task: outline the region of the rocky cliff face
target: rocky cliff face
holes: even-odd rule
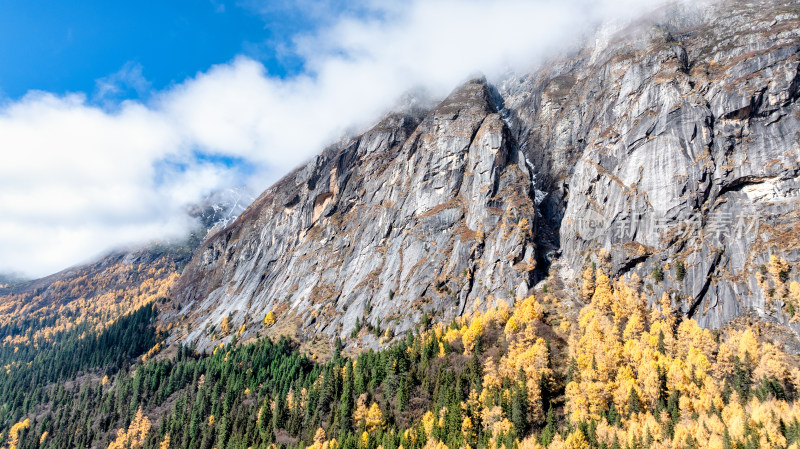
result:
[[[784,323],[789,318],[780,312],[781,302],[770,304],[769,291],[757,278],[774,252],[791,261],[798,260],[798,198],[800,108],[798,104],[800,35],[797,2],[725,3],[699,17],[670,16],[660,23],[646,23],[546,70],[505,85],[506,104],[514,119],[515,135],[537,168],[549,194],[543,212],[558,231],[555,247],[559,248],[567,277],[577,278],[588,257],[598,263],[607,258],[612,274],[638,273],[643,279],[660,270],[665,279],[648,283],[655,297],[668,290],[679,302],[685,313],[714,328],[749,310]],[[685,279],[671,269],[677,265],[685,266]]]
[[[431,111],[389,116],[374,128],[350,142],[329,149],[266,191],[235,223],[210,238],[197,253],[176,289],[178,316],[188,316],[191,324],[190,339],[206,338],[225,316],[230,316],[234,325],[259,323],[270,310],[301,332],[346,336],[360,323],[392,332],[404,332],[427,313],[447,320],[462,313],[466,305],[481,299],[512,299],[527,292],[535,277],[535,210],[530,169],[494,105],[489,87],[483,79],[467,83]]]
[[[797,224],[800,165],[799,120],[800,4],[787,2],[727,3],[701,12],[661,11],[659,16],[598,39],[595,44],[528,74],[513,74],[492,86],[483,80],[471,80],[431,110],[392,114],[361,136],[331,148],[266,191],[238,220],[209,238],[197,252],[175,288],[173,310],[165,318],[181,325],[175,336],[208,344],[224,336],[218,327],[225,318],[234,329],[245,323],[245,336],[256,333],[265,314],[272,311],[283,319],[282,332],[347,336],[361,324],[401,334],[426,314],[445,321],[469,308],[522,297],[557,262],[555,275],[574,280],[591,261],[615,275],[638,275],[654,298],[668,291],[686,314],[713,328],[747,312],[787,325],[789,318],[762,273],[770,254],[778,253],[790,262],[789,277],[800,253]]]

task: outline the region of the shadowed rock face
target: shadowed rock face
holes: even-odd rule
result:
[[[177,334],[208,345],[211,327],[229,315],[232,325],[260,323],[267,311],[274,311],[300,335],[348,335],[359,321],[403,333],[426,313],[445,321],[470,308],[523,296],[554,260],[562,277],[573,280],[592,259],[615,275],[649,276],[656,267],[664,272],[663,281],[645,280],[645,287],[655,297],[668,290],[686,314],[713,328],[749,311],[785,325],[788,319],[757,282],[759,267],[776,251],[792,263],[800,256],[798,232],[799,153],[800,5],[786,1],[744,4],[732,3],[699,12],[660,11],[661,16],[597,40],[596,44],[529,74],[513,74],[491,87],[483,80],[469,81],[432,110],[390,115],[364,135],[331,148],[269,189],[234,223],[209,238],[199,249],[174,290],[174,307],[167,320],[184,320]],[[669,267],[681,262],[687,270],[683,281]]]

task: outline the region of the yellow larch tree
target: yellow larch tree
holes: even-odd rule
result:
[[[19,443],[19,437],[21,432],[30,428],[30,421],[27,417],[26,419],[20,422],[14,424],[9,431],[9,449],[16,449]]]
[[[230,331],[230,318],[227,316],[225,316],[222,321],[220,325],[220,329],[223,335],[227,335]]]
[[[587,449],[590,447],[583,432],[579,429],[576,429],[568,435],[564,442],[564,449]]]
[[[583,271],[582,280],[581,293],[584,300],[587,301],[591,300],[595,290],[595,270],[590,266]]]
[[[366,424],[368,410],[367,403],[367,397],[366,393],[362,393],[356,400],[356,406],[353,412],[353,420],[355,424],[356,428],[363,428]]]
[[[789,286],[789,292],[787,300],[791,305],[794,310],[794,314],[791,318],[793,322],[797,322],[800,318],[800,282],[792,281]]]
[[[754,361],[756,364],[753,374],[754,379],[759,380],[764,378],[777,380],[783,383],[791,380],[789,368],[787,364],[785,354],[772,343],[766,342],[762,344],[758,350],[758,358]]]
[[[609,312],[613,299],[613,293],[611,283],[609,278],[602,270],[598,270],[597,273],[594,292],[591,299],[591,304],[593,308],[601,313],[606,314]]]
[[[145,441],[151,427],[151,423],[148,417],[144,415],[140,407],[131,423],[126,431],[122,429],[117,430],[117,437],[108,447],[108,449],[137,449],[142,447]]]
[[[770,275],[775,286],[779,286],[784,285],[785,281],[784,280],[789,270],[789,265],[787,261],[774,254],[770,256],[770,259],[767,265],[767,270]]]
[[[741,361],[749,360],[754,361],[758,360],[759,348],[757,337],[751,328],[749,328],[739,335],[738,342],[738,350],[737,355]]]
[[[369,433],[374,433],[384,428],[385,426],[383,414],[380,408],[377,403],[373,402],[368,410],[366,414],[365,423],[366,428]]]
[[[421,422],[424,430],[427,435],[430,436],[432,435],[434,427],[438,426],[438,422],[437,418],[431,411],[427,411],[423,416]]]
[[[462,339],[462,344],[463,342],[465,352],[469,352],[473,351],[477,339],[482,335],[484,327],[483,315],[479,312],[477,312],[467,329],[463,334]]]

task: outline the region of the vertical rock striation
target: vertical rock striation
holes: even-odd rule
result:
[[[508,79],[501,87],[518,142],[537,167],[541,188],[549,193],[544,202],[542,227],[556,230],[549,243],[560,254],[566,277],[576,278],[589,259],[609,259],[608,269],[615,275],[633,274],[651,278],[645,285],[655,297],[670,291],[685,313],[709,327],[717,327],[748,311],[787,325],[789,317],[780,311],[783,302],[758,283],[759,274],[773,253],[796,263],[800,254],[797,224],[800,194],[800,163],[798,87],[800,83],[800,5],[787,2],[725,2],[689,18],[673,14],[627,29],[540,72]],[[685,266],[685,277],[675,273],[678,265]],[[663,273],[664,280],[651,279],[654,271]]]

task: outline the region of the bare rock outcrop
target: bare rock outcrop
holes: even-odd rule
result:
[[[800,104],[800,4],[787,0],[776,2],[725,2],[703,9],[666,9],[530,73],[512,74],[492,85],[480,78],[466,83],[430,110],[391,114],[363,135],[331,147],[262,194],[236,221],[210,237],[197,251],[174,291],[172,309],[164,318],[178,325],[173,337],[208,344],[234,337],[218,332],[223,319],[234,330],[245,324],[244,338],[259,331],[265,314],[272,311],[283,319],[280,331],[302,336],[348,336],[363,325],[390,335],[403,333],[426,315],[446,321],[475,307],[484,307],[502,299],[512,303],[547,274],[550,263],[558,259],[562,277],[577,287],[581,271],[593,262],[616,276],[639,275],[652,299],[668,292],[684,314],[711,328],[721,326],[740,315],[751,314],[798,330],[765,271],[771,254],[779,255],[789,263],[784,282],[798,278],[800,254]],[[364,343],[376,343],[362,333]]]
[[[207,342],[226,316],[233,325],[257,325],[270,310],[293,324],[296,332],[346,336],[361,324],[395,333],[405,332],[426,313],[444,320],[460,315],[466,306],[479,299],[514,301],[518,294],[524,294],[534,281],[535,255],[535,206],[531,195],[532,175],[506,125],[497,112],[486,80],[478,79],[465,84],[430,112],[389,116],[371,130],[349,142],[331,148],[266,191],[236,222],[205,241],[184,273],[175,292],[175,316],[189,319],[188,339]]]

